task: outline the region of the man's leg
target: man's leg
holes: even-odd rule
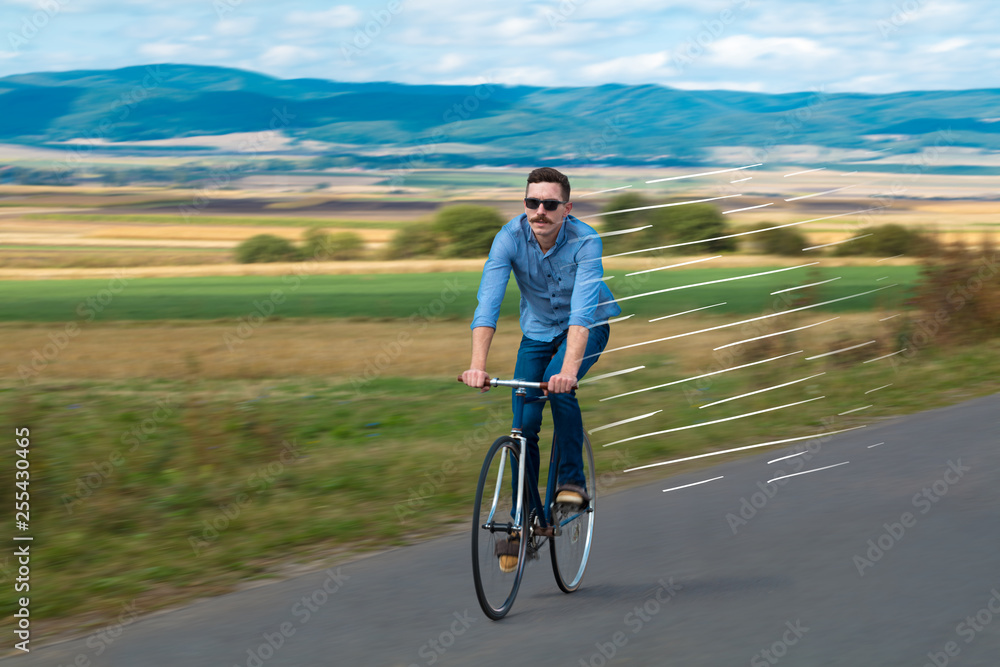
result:
[[[570,484],[585,487],[582,454],[583,433],[582,418],[577,398],[574,392],[549,395],[555,431],[559,440],[560,458],[557,485]],[[578,380],[582,379],[607,345],[609,334],[609,324],[590,329],[583,361],[577,374]],[[546,368],[542,379],[547,379],[561,370],[566,349],[565,338]]]

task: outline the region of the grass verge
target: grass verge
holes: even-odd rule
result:
[[[32,614],[34,619],[113,616],[125,602],[145,611],[232,589],[247,579],[276,576],[279,564],[310,560],[346,549],[370,549],[405,544],[455,528],[465,521],[483,451],[509,424],[509,393],[495,390],[482,395],[442,378],[384,377],[358,382],[340,378],[287,378],[267,382],[202,380],[194,376],[187,380],[146,379],[104,383],[51,381],[30,387],[7,385],[0,393],[0,412],[7,431],[28,426],[31,433]],[[859,356],[838,355],[808,362],[800,356],[610,401],[602,398],[704,373],[721,362],[708,356],[643,353],[626,359],[646,370],[590,383],[580,390],[588,429],[661,409],[655,417],[594,433],[598,473],[610,473],[604,493],[650,477],[622,472],[623,468],[693,454],[859,425],[1000,390],[1000,341],[948,350],[924,349],[913,355],[864,364]],[[815,397],[796,407],[604,447],[618,439],[747,413]],[[6,524],[13,522],[13,448],[3,449],[1,498]],[[705,408],[705,404],[820,372],[822,378]],[[0,610],[9,619],[14,610],[12,595],[0,600]],[[870,408],[839,417],[840,413],[868,404]],[[658,476],[685,468],[653,469]]]

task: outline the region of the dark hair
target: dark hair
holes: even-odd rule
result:
[[[549,182],[560,184],[561,188],[562,197],[564,201],[569,201],[571,192],[569,180],[564,174],[555,169],[547,167],[534,169],[528,176],[527,181],[528,185],[532,183]],[[526,189],[526,197],[527,195],[527,187]]]

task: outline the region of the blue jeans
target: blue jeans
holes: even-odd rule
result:
[[[554,430],[558,434],[560,458],[558,470],[557,484],[573,484],[585,488],[582,454],[583,432],[581,411],[574,391],[567,393],[549,394]],[[523,336],[518,351],[514,378],[525,381],[546,381],[561,370],[566,350],[567,330],[551,341],[538,341]],[[522,425],[522,432],[527,441],[527,482],[537,488],[540,457],[538,444],[544,403],[535,402],[524,405]],[[590,329],[583,361],[577,373],[577,378],[582,379],[607,345],[610,329],[609,325],[605,324]],[[542,391],[527,389],[527,396],[540,396]],[[515,495],[517,482],[515,473],[513,481]]]

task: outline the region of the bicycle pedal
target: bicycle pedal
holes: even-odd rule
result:
[[[553,503],[553,512],[559,514],[566,516],[577,514],[585,510],[586,508],[575,503]]]

